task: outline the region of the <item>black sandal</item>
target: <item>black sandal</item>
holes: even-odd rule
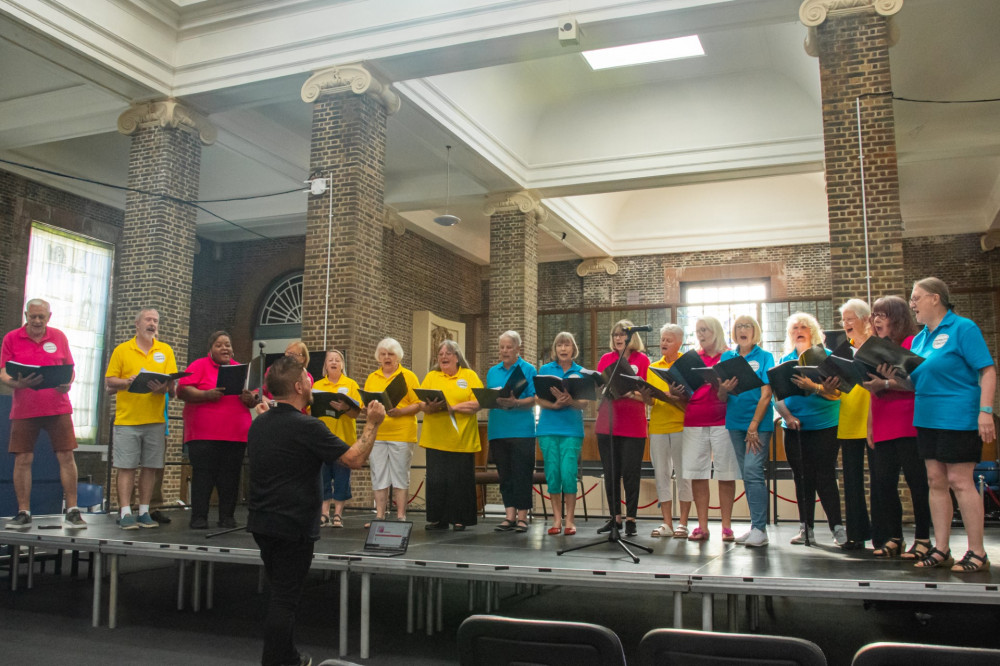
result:
[[[527,532],[529,528],[527,522],[523,520],[518,520],[513,528],[515,532],[523,533]]]
[[[511,531],[515,529],[515,523],[508,519],[504,519],[503,521],[494,527],[494,531],[501,532]]]
[[[927,553],[925,557],[914,564],[915,568],[926,568],[949,567],[954,564],[954,559],[951,554],[950,550],[946,553],[939,550],[933,546]]]
[[[970,550],[965,553],[962,559],[951,568],[951,571],[955,573],[967,573],[984,572],[990,570],[990,564],[987,555],[979,556]]]
[[[931,548],[931,544],[929,539],[915,539],[910,549],[899,556],[904,560],[921,560],[926,557]]]
[[[873,551],[873,556],[877,558],[889,559],[897,557],[901,555],[902,551],[905,547],[905,543],[902,537],[891,538],[891,539],[884,543],[882,547]]]

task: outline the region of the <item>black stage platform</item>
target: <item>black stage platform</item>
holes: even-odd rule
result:
[[[365,558],[343,554],[362,547],[366,514],[347,514],[344,529],[323,529],[312,568],[340,573],[339,654],[347,654],[348,583],[350,573],[360,574],[360,657],[369,657],[372,574],[400,576],[408,578],[408,632],[422,625],[428,634],[441,627],[442,580],[469,581],[469,609],[496,610],[500,583],[526,586],[559,585],[673,594],[675,626],[680,626],[682,604],[697,595],[702,598],[702,629],[712,629],[714,596],[720,595],[726,599],[730,628],[735,627],[736,595],[747,595],[753,599],[770,596],[982,604],[1000,604],[1000,571],[958,576],[947,570],[919,570],[900,560],[875,560],[868,551],[845,552],[834,545],[827,529],[817,527],[818,546],[792,546],[787,542],[797,531],[797,523],[769,527],[770,546],[756,550],[722,542],[720,525],[713,523],[710,542],[651,538],[648,533],[659,521],[640,521],[638,541],[655,549],[635,565],[614,543],[556,556],[558,548],[599,539],[595,531],[601,521],[577,522],[577,536],[547,536],[544,522],[537,519],[526,534],[492,531],[499,518],[490,518],[463,532],[425,531],[419,514],[407,554],[397,558]],[[116,526],[113,515],[86,515],[90,528],[76,532],[42,528],[45,524],[60,525],[61,517],[37,517],[28,532],[0,530],[0,543],[35,551],[60,549],[92,553],[98,571],[106,561],[109,628],[117,625],[118,559],[122,555],[176,560],[178,564],[178,608],[183,608],[187,596],[194,610],[212,607],[213,570],[216,563],[260,564],[253,537],[243,530],[210,536],[221,530],[193,531],[187,528],[188,515],[173,511],[173,524],[155,529],[124,532]],[[98,627],[102,614],[103,576],[94,577],[92,624]],[[987,529],[987,551],[1000,555],[1000,533]],[[952,543],[957,558],[964,552],[965,533],[956,529]],[[12,572],[11,587],[19,585],[19,576]],[[26,583],[31,587],[33,572],[29,566]],[[751,604],[751,627],[754,623],[755,604]],[[734,524],[737,534],[747,526]]]

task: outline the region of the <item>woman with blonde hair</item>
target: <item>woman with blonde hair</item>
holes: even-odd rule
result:
[[[553,388],[551,395],[536,396],[536,402],[541,408],[536,429],[539,444],[543,457],[546,480],[553,510],[553,525],[548,530],[549,535],[559,534],[561,530],[568,536],[576,534],[575,522],[576,486],[578,474],[578,463],[584,437],[584,429],[582,411],[586,404],[584,400],[574,400],[568,392]],[[579,354],[579,349],[572,333],[560,332],[555,336],[551,351],[552,361],[539,369],[538,375],[548,375],[563,378],[581,377],[583,369],[575,360]],[[565,511],[565,529],[562,525],[562,513],[560,507],[564,501]]]
[[[638,507],[641,467],[647,432],[645,397],[634,391],[609,401],[601,401],[595,426],[599,452],[604,472],[605,486],[611,514],[608,523],[599,529],[599,533],[610,532],[613,527],[621,527],[621,500],[620,487],[624,486],[626,509],[625,535],[630,536],[637,534],[636,518]],[[626,330],[635,327],[630,320],[621,320],[615,324],[610,333],[610,350],[600,358],[597,368],[599,372],[614,365],[620,357],[633,375],[646,379],[649,359],[644,352],[644,345],[638,333],[627,334]],[[613,409],[613,418],[608,419]]]
[[[772,394],[766,371],[774,366],[774,356],[760,347],[762,333],[759,323],[751,316],[741,315],[733,323],[732,338],[738,347],[722,354],[722,361],[739,356],[744,358],[765,386],[733,394],[739,383],[735,377],[720,384],[719,398],[726,401],[726,428],[730,438],[743,482],[751,520],[751,530],[734,540],[748,547],[760,547],[769,544],[766,528],[768,491],[765,480],[765,465],[774,428],[774,418],[771,399]]]
[[[793,474],[800,521],[800,532],[791,540],[792,544],[816,543],[814,533],[815,500],[817,493],[837,544],[846,542],[846,531],[842,524],[840,498],[836,475],[836,464],[839,447],[837,437],[839,418],[839,393],[832,380],[820,385],[801,376],[792,380],[801,389],[807,392],[807,396],[790,396],[774,405],[783,419],[785,452]],[[810,314],[799,312],[789,316],[786,329],[785,355],[780,362],[795,360],[809,348],[823,343],[824,334],[817,320]]]
[[[323,500],[320,521],[321,527],[344,528],[342,517],[346,501],[352,498],[350,468],[339,464],[324,463],[321,470],[321,475],[323,486]],[[313,391],[344,394],[357,404],[361,405],[361,398],[356,381],[347,376],[345,370],[345,358],[339,350],[327,350],[325,357],[322,378],[313,385]],[[340,417],[321,416],[320,419],[331,432],[351,447],[357,439],[356,419],[361,409],[352,407],[341,413]],[[331,501],[334,506],[333,515],[330,514]]]
[[[714,476],[718,483],[723,542],[736,539],[730,525],[735,495],[735,481],[741,478],[737,460],[730,437],[726,429],[726,402],[719,397],[720,385],[707,382],[694,391],[685,409],[683,447],[683,476],[691,480],[692,490],[699,526],[692,531],[689,541],[707,541],[709,537],[708,519],[710,495],[709,480]],[[716,365],[727,350],[725,334],[721,324],[716,318],[705,316],[695,322],[695,334],[698,345],[696,350],[707,368]]]

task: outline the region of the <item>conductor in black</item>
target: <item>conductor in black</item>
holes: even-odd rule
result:
[[[373,446],[377,429],[386,414],[378,402],[369,404],[364,432],[352,447],[336,436],[319,420],[302,412],[312,401],[311,380],[303,365],[293,357],[284,356],[273,362],[267,380],[268,387],[277,404],[259,416],[251,426],[248,437],[250,492],[248,528],[258,545],[269,585],[269,591],[264,628],[263,666],[308,666],[312,659],[295,648],[293,637],[296,611],[300,601],[303,584],[311,564],[315,542],[319,539],[319,524],[322,499],[320,470],[323,462],[338,463],[354,469],[360,468],[368,458]]]

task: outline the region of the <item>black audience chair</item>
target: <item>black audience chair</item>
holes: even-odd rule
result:
[[[909,666],[916,664],[923,666],[995,666],[1000,663],[1000,650],[982,648],[960,647],[933,645],[880,642],[864,646],[854,656],[851,666]]]
[[[703,666],[742,666],[748,664],[759,666],[826,666],[827,662],[822,650],[812,642],[798,638],[778,636],[707,632],[681,629],[657,629],[649,632],[642,638],[638,649],[640,666],[658,666],[692,664]]]
[[[584,623],[518,619],[487,615],[472,615],[460,625],[457,635],[460,666],[508,666],[512,664],[529,664],[537,666],[625,666],[626,662],[621,642],[615,633],[605,627]]]

